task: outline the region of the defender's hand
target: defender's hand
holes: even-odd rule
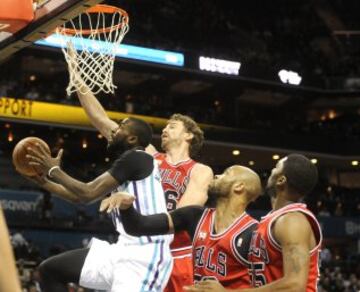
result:
[[[111,196],[107,198],[102,201],[99,210],[101,212],[105,212],[109,213],[115,209],[119,209],[124,210],[129,208],[133,203],[135,199],[136,198],[132,195],[128,193],[124,192],[118,192],[111,195]]]
[[[184,291],[193,292],[223,292],[230,291],[226,289],[216,280],[205,280],[200,282],[199,282],[194,285],[190,286],[184,286]]]

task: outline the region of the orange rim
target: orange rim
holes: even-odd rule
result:
[[[95,32],[98,33],[107,33],[111,31],[116,30],[120,28],[125,25],[128,25],[129,19],[128,15],[126,11],[120,8],[114,6],[99,4],[92,7],[91,7],[84,12],[82,13],[102,13],[111,14],[118,13],[122,15],[122,22],[116,25],[111,26],[100,29],[85,29],[81,30],[81,34],[84,35],[89,35]],[[80,30],[68,28],[61,27],[57,27],[57,32],[63,35],[76,35]]]

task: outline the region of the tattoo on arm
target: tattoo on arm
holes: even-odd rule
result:
[[[304,252],[299,246],[298,244],[290,244],[285,248],[283,256],[284,258],[283,260],[287,262],[289,269],[291,273],[299,274],[300,273],[302,268],[303,268],[308,264],[309,254]]]

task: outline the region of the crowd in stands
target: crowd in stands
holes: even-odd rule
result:
[[[40,253],[40,248],[35,246],[34,244],[30,244],[24,237],[21,232],[14,232],[11,236],[11,240],[16,259],[16,263],[23,292],[41,292],[40,281],[40,277],[38,269],[39,264],[48,256],[55,255],[70,249],[70,248],[65,246],[60,242],[49,247],[49,251],[47,253],[42,249]],[[79,287],[73,284],[69,284],[69,292],[82,292],[86,291],[90,292],[90,290]],[[84,240],[83,246],[86,246],[88,242],[87,240]],[[83,247],[81,246],[75,246],[78,248]],[[36,251],[34,254],[34,248]]]
[[[332,248],[324,246],[320,255],[321,261],[321,265],[320,269],[321,275],[318,285],[318,292],[357,292],[360,288],[360,257],[359,253],[353,253],[349,252],[349,248],[339,246]]]
[[[339,291],[344,292],[355,292],[359,291],[360,287],[360,279],[358,275],[355,271],[350,271],[345,267],[333,264],[333,267],[325,268],[321,269],[321,277],[318,286],[318,292],[337,292]]]
[[[352,189],[325,184],[317,188],[317,190],[313,192],[314,196],[309,196],[307,202],[313,212],[319,216],[326,217],[360,217],[360,189]]]
[[[255,107],[247,105],[236,104],[220,97],[214,100],[205,99],[200,102],[196,99],[185,99],[138,90],[134,93],[122,92],[120,88],[115,96],[101,96],[101,102],[107,110],[167,118],[172,114],[174,107],[179,112],[196,118],[197,122],[223,126],[266,133],[270,130],[275,133],[282,134],[291,134],[307,136],[314,138],[321,136],[329,139],[351,141],[360,142],[360,121],[359,114],[355,111],[339,113],[332,111],[314,110],[310,112],[300,107],[287,110],[280,108]],[[77,97],[72,96],[68,97],[65,93],[66,83],[56,82],[52,85],[42,81],[18,81],[14,78],[0,80],[0,96],[17,97],[40,101],[73,105],[79,105]]]
[[[131,34],[126,35],[126,42],[141,45],[163,49],[170,49],[182,51],[192,50],[204,55],[238,61],[251,68],[246,70],[245,75],[274,79],[274,69],[287,68],[301,73],[310,83],[329,88],[344,87],[348,77],[358,77],[360,72],[359,60],[360,44],[355,36],[337,36],[332,33],[336,28],[332,23],[340,23],[342,29],[355,30],[359,28],[359,23],[355,13],[359,8],[357,1],[333,1],[326,7],[323,1],[321,5],[311,1],[292,1],[290,6],[287,1],[265,2],[260,0],[243,3],[241,9],[236,9],[232,6],[216,0],[204,1],[178,1],[158,1],[154,3],[147,1],[140,7],[124,2],[124,7],[136,21],[131,22]],[[360,84],[354,83],[347,88],[359,88]]]
[[[8,222],[11,232],[11,240],[21,283],[23,288],[23,292],[41,292],[39,281],[39,276],[38,267],[41,262],[48,257],[61,253],[68,250],[87,246],[91,237],[94,236],[114,242],[116,237],[112,227],[111,219],[104,215],[91,212],[84,206],[78,206],[75,213],[70,217],[62,218],[53,211],[53,205],[60,202],[53,202],[51,194],[45,193],[45,196],[40,196],[36,202],[36,213],[28,215],[24,214],[19,216],[19,219],[23,219],[21,224],[14,214],[8,217]],[[69,284],[69,292],[90,292],[91,290],[78,287],[73,284]]]

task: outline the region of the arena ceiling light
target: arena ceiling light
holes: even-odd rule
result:
[[[225,60],[212,58],[208,57],[200,56],[199,59],[199,69],[203,71],[215,72],[218,73],[230,75],[239,75],[239,71],[242,63],[238,62]]]
[[[288,70],[283,69],[278,72],[278,75],[282,83],[294,85],[298,85],[301,83],[302,79],[302,77],[296,72]]]
[[[280,157],[278,154],[274,154],[272,157],[273,160],[277,160],[281,158]]]
[[[240,155],[240,150],[235,149],[235,150],[232,151],[232,153],[235,157],[236,156]]]

